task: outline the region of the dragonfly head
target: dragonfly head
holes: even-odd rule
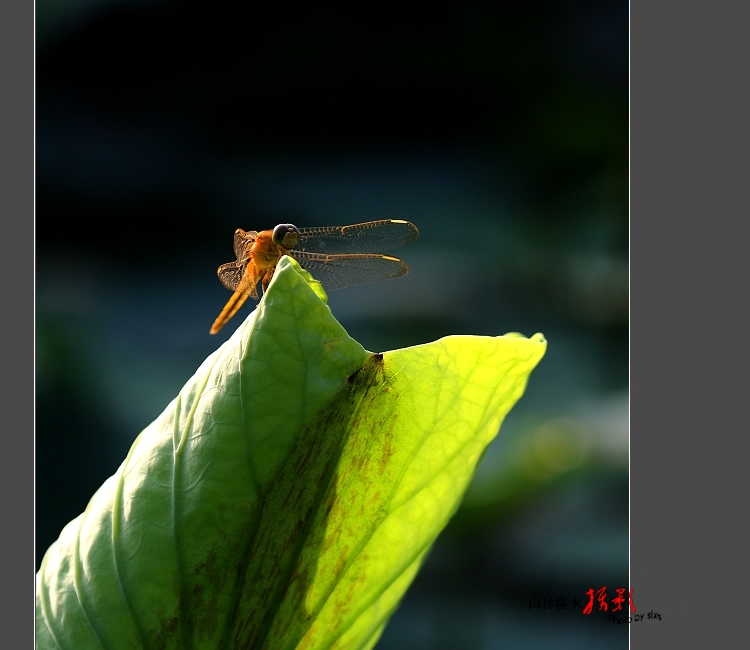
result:
[[[297,245],[300,233],[298,228],[292,224],[279,224],[273,229],[272,240],[277,246],[281,246],[287,249],[292,249]]]

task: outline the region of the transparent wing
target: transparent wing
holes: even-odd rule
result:
[[[222,265],[218,268],[217,273],[220,281],[224,287],[232,291],[236,290],[242,278],[244,271],[246,265],[235,262],[231,262]]]
[[[295,250],[289,254],[295,259],[318,280],[322,283],[324,288],[329,291],[377,281],[390,279],[405,275],[409,271],[406,263],[395,257],[371,254],[333,255],[326,255]]]
[[[233,245],[236,258],[238,262],[246,262],[245,256],[246,257],[248,246],[254,242],[257,236],[257,231],[245,231],[241,229],[237,229],[235,232]]]
[[[411,222],[400,220],[381,220],[345,226],[314,227],[300,229],[300,238],[293,251],[305,251],[328,255],[374,253],[383,253],[405,245],[416,239],[419,233],[417,228]]]

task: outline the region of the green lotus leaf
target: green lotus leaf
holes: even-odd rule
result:
[[[232,336],[206,360],[162,414],[138,436],[122,466],[97,490],[84,512],[65,527],[42,561],[36,587],[38,648],[372,648],[436,538],[458,506],[486,446],[497,434],[502,420],[523,393],[530,373],[545,353],[546,342],[540,333],[528,339],[516,334],[497,337],[452,336],[424,345],[373,355],[348,336],[325,303],[319,286],[291,258],[283,258],[263,299]]]

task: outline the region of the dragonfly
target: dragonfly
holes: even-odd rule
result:
[[[264,294],[273,276],[277,263],[284,254],[292,257],[329,291],[402,276],[408,272],[408,266],[403,260],[383,253],[410,243],[418,237],[418,228],[408,221],[392,219],[373,221],[351,225],[299,228],[292,224],[280,224],[269,230],[255,231],[236,230],[234,236],[234,250],[237,260],[219,266],[217,273],[220,282],[233,293],[210,329],[210,334],[216,334],[238,311],[248,298],[259,299],[257,287],[259,281]]]

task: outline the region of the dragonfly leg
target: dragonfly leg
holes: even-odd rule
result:
[[[273,276],[275,270],[275,266],[267,271],[263,277],[261,284],[263,293],[265,293],[270,282]]]

